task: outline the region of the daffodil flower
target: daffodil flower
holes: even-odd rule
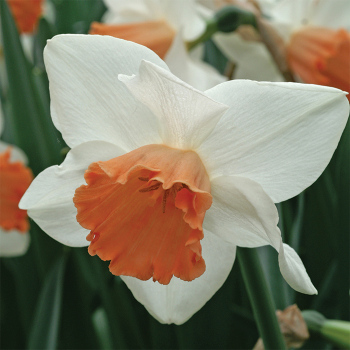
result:
[[[186,48],[186,42],[193,41],[203,33],[206,27],[206,23],[199,6],[194,0],[179,0],[175,1],[153,0],[135,0],[131,1],[117,0],[104,0],[108,10],[104,18],[104,23],[93,22],[91,26],[90,34],[108,35],[138,43],[149,48],[159,55],[167,64],[173,74],[200,90],[206,90],[228,79],[221,75],[212,67],[199,59],[202,50],[196,50],[195,54],[189,55]]]
[[[36,28],[38,20],[42,13],[42,6],[43,0],[7,0],[9,6],[15,20],[18,29],[21,34],[31,34]]]
[[[349,105],[344,92],[333,88],[289,83],[262,83],[251,81],[229,81],[202,93],[171,74],[166,65],[154,52],[138,44],[106,36],[59,35],[48,42],[44,54],[50,85],[52,120],[71,149],[63,163],[49,168],[39,174],[19,203],[46,233],[63,244],[80,247],[89,245],[89,253],[110,261],[110,272],[120,276],[135,296],[155,318],[164,323],[183,323],[202,307],[224,283],[234,263],[236,246],[249,247],[271,245],[278,251],[280,270],[287,282],[298,291],[310,294],[317,293],[297,253],[283,242],[277,225],[278,215],[274,202],[280,202],[297,195],[317,179],[328,163],[336,147],[348,117]]]
[[[26,211],[19,209],[18,204],[22,196],[29,186],[33,178],[31,170],[25,166],[27,159],[24,153],[16,147],[0,141],[0,257],[10,257],[19,256],[25,254],[29,246],[30,239],[29,232],[29,222]],[[0,135],[2,131],[3,123],[2,116],[0,113]]]
[[[288,64],[297,76],[302,82],[332,86],[350,92],[350,23],[349,19],[350,9],[350,2],[346,0],[331,1],[327,0],[285,0],[275,5],[270,13],[271,17],[271,22],[285,39]]]

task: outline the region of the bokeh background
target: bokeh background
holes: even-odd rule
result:
[[[227,280],[209,302],[188,321],[180,326],[159,324],[135,299],[121,279],[109,273],[108,263],[89,255],[86,248],[69,248],[53,240],[31,220],[30,236],[31,241],[28,251],[20,257],[2,257],[0,261],[1,282],[0,287],[1,308],[0,315],[0,345],[2,349],[230,349],[252,349],[259,338],[257,327],[237,260]],[[303,295],[292,290],[284,281],[279,271],[276,252],[270,246],[257,249],[263,271],[271,292],[276,309],[282,310],[295,303],[302,310],[315,310],[329,319],[349,321],[349,183],[350,157],[349,124],[347,126],[332,161],[318,180],[302,194],[278,205],[283,240],[298,252],[319,294],[315,296]],[[34,23],[25,35],[13,17],[14,11],[9,8],[7,0],[0,0],[1,36],[0,58],[1,72],[1,105],[4,122],[3,141],[20,147],[27,155],[34,176],[50,165],[61,163],[67,151],[64,141],[51,122],[48,83],[43,60],[43,50],[47,39],[62,33],[88,33],[92,22],[101,22],[108,8],[102,0],[52,0],[40,1],[40,11]],[[202,59],[223,75],[234,78],[234,69],[238,63],[228,59],[217,46],[212,37],[202,42]],[[344,347],[331,341],[310,327],[310,339],[303,344],[302,349],[331,349]],[[20,0],[19,5],[26,3],[26,20],[32,14],[35,1]]]

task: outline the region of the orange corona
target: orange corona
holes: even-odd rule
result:
[[[163,20],[155,21],[140,22],[116,25],[109,25],[95,22],[91,24],[90,34],[108,35],[127,40],[143,45],[154,51],[156,53],[163,59],[165,56],[171,45],[175,35],[175,31]]]
[[[313,84],[324,85],[335,87],[350,93],[350,34],[343,29],[337,30],[327,28],[307,27],[294,33],[287,48],[287,55],[289,64],[292,69],[304,82]]]
[[[205,263],[202,257],[200,241],[203,237],[202,225],[206,211],[210,208],[212,201],[209,178],[199,157],[195,152],[175,149],[160,145],[147,145],[122,156],[103,162],[92,163],[85,173],[86,184],[75,190],[74,203],[78,210],[77,221],[85,228],[91,231],[87,237],[90,242],[89,252],[92,256],[96,254],[103,260],[111,260],[110,270],[113,274],[133,276],[145,281],[152,277],[161,284],[168,284],[173,276],[189,282],[205,272]]]
[[[20,33],[32,33],[36,28],[37,22],[42,13],[42,4],[43,0],[7,0],[8,3],[16,23]]]
[[[17,230],[24,233],[29,230],[29,223],[26,211],[18,208],[18,204],[22,196],[29,186],[33,178],[31,170],[23,165],[23,163],[19,161],[14,162],[10,162],[10,149],[0,154],[0,226],[4,231]]]

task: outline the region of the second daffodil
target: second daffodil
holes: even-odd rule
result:
[[[236,246],[249,247],[271,245],[278,251],[280,270],[287,282],[297,291],[312,294],[316,292],[298,255],[291,247],[282,243],[281,234],[277,226],[278,216],[274,203],[286,200],[301,192],[318,178],[330,160],[346,123],[350,107],[343,91],[328,87],[287,83],[262,83],[250,81],[232,81],[223,83],[203,93],[191,87],[170,73],[165,63],[151,50],[134,43],[106,36],[60,35],[49,41],[44,54],[50,85],[52,119],[71,149],[63,163],[49,168],[38,175],[20,202],[20,206],[53,238],[69,246],[89,246],[89,253],[110,261],[110,271],[122,278],[134,295],[156,319],[165,323],[182,324],[204,305],[222,285],[230,272],[235,259]]]
[[[30,241],[29,228],[29,222],[26,211],[19,209],[18,204],[22,196],[29,186],[33,178],[32,171],[26,166],[27,158],[23,152],[15,146],[0,141],[0,257],[11,257],[20,256],[26,253],[28,249]],[[0,103],[0,136],[3,130],[3,116],[1,110],[2,107]]]

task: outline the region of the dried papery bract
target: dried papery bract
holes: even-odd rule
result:
[[[296,304],[295,304],[288,307],[282,311],[277,309],[276,313],[281,331],[284,337],[286,344],[288,348],[300,348],[309,337],[308,329],[305,321],[300,310]],[[262,339],[260,338],[252,350],[264,350],[264,345]]]

